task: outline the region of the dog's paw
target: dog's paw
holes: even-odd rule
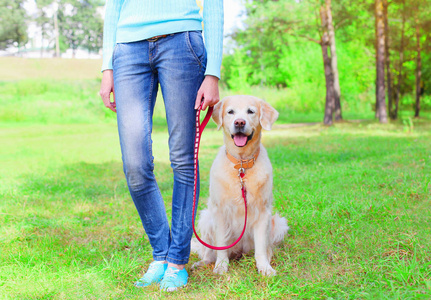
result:
[[[194,263],[191,268],[193,270],[200,269],[198,268],[204,267],[209,264],[211,263],[209,262],[207,262],[203,260],[200,261],[195,263]]]
[[[269,265],[267,265],[267,266],[258,268],[259,273],[260,273],[265,276],[272,276],[276,275],[276,271]]]
[[[227,272],[228,270],[228,263],[223,261],[223,262],[217,264],[217,262],[213,271],[213,272],[217,274],[221,275]]]
[[[221,275],[227,272],[228,271],[228,267],[226,266],[217,266],[219,267],[215,267],[213,271],[215,273]]]

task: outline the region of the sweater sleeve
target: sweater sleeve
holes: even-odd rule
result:
[[[103,55],[102,72],[108,69],[112,69],[112,57],[114,48],[116,44],[116,35],[117,25],[119,18],[122,5],[125,0],[107,0],[105,8],[106,9],[105,14],[104,26],[103,39]]]
[[[220,80],[220,72],[222,60],[223,48],[223,29],[224,19],[223,4],[223,0],[204,0],[203,6],[203,11],[204,33],[205,41],[207,52],[207,65],[205,75],[212,75],[218,77]]]

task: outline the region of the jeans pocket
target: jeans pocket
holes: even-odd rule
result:
[[[112,65],[114,65],[115,60],[117,51],[118,49],[119,44],[117,43],[116,43],[113,50],[112,57]]]
[[[203,40],[202,33],[199,31],[190,31],[185,33],[186,41],[189,50],[194,57],[197,62],[202,66],[206,66],[206,51],[205,46]]]

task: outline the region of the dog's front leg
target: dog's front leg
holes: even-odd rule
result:
[[[217,257],[214,270],[213,271],[218,274],[223,274],[228,271],[229,259],[227,250],[221,250],[217,251]],[[225,223],[222,218],[218,218],[218,220],[216,226],[215,235],[216,233],[216,245],[221,246],[225,246],[227,242],[226,235],[227,229]]]
[[[271,229],[271,213],[265,212],[260,217],[261,221],[256,223],[254,231],[255,257],[257,268],[260,273],[266,276],[271,276],[276,274],[276,271],[271,267],[270,262],[270,258],[269,254],[272,250],[269,242]]]

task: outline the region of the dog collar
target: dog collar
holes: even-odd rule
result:
[[[232,155],[226,150],[226,154],[228,159],[233,163],[235,164],[234,167],[236,169],[241,169],[239,168],[248,169],[254,166],[254,164],[260,152],[260,148],[259,147],[251,159],[245,160],[241,160],[236,158]]]

